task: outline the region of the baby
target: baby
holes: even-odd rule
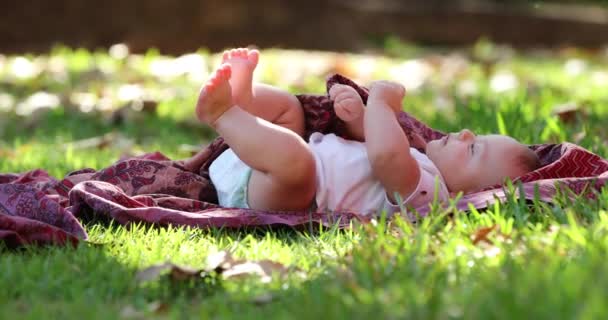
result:
[[[352,140],[346,140],[333,134],[312,133],[308,143],[302,137],[304,130],[304,114],[298,99],[288,92],[263,84],[253,84],[252,78],[259,59],[258,50],[234,49],[224,53],[222,64],[201,89],[196,108],[196,115],[203,122],[214,128],[230,147],[213,162],[209,169],[210,177],[218,193],[219,202],[221,206],[284,211],[309,209],[321,212],[343,210],[365,214],[378,213],[384,210],[390,213],[400,210],[399,201],[407,207],[417,207],[431,202],[436,194],[440,201],[448,200],[450,193],[470,192],[501,183],[507,178],[514,178],[538,168],[538,158],[529,148],[510,137],[498,135],[478,136],[466,129],[425,144],[426,155],[412,148],[395,115],[401,111],[405,90],[401,85],[386,81],[373,82],[370,86],[367,107],[353,88],[345,85],[334,85],[329,93],[338,117],[344,121]]]

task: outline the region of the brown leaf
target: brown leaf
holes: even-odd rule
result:
[[[145,113],[151,114],[155,114],[157,109],[158,109],[158,102],[154,100],[147,99],[143,99],[145,100],[142,100],[141,111]]]
[[[251,276],[258,276],[263,283],[271,282],[273,274],[278,274],[280,278],[286,276],[291,269],[280,263],[265,259],[266,260],[254,261],[245,261],[234,264],[229,268],[223,271],[222,276],[226,279],[234,278],[238,279]],[[294,270],[301,275],[302,275],[300,270]]]
[[[192,279],[196,279],[200,277],[201,273],[204,270],[200,269],[197,269],[186,267],[176,265],[172,265],[170,271],[171,269],[170,274],[171,280],[178,281],[182,281]]]
[[[266,259],[257,261],[236,260],[229,251],[221,251],[207,256],[207,264],[206,271],[214,271],[222,275],[223,279],[239,279],[254,276],[259,278],[262,282],[266,283],[271,281],[274,274],[278,274],[279,277],[284,277],[291,272],[296,274],[304,279],[307,275],[300,269],[293,267],[287,267],[281,263]]]
[[[199,278],[201,273],[204,269],[197,269],[181,266],[179,266],[169,262],[166,263],[154,265],[151,266],[139,271],[136,275],[136,282],[144,282],[154,280],[160,277],[163,272],[169,271],[170,279],[174,281],[182,281],[190,279],[194,279]]]
[[[482,228],[476,231],[474,235],[473,236],[473,244],[476,245],[480,242],[482,241],[487,243],[491,243],[491,242],[488,238],[489,233],[495,229],[498,226],[494,225],[493,226]]]
[[[582,109],[577,105],[573,103],[568,103],[560,105],[554,107],[552,113],[558,117],[563,123],[568,124],[572,124],[577,122],[580,118],[584,117],[584,113]]]
[[[251,276],[256,276],[260,278],[261,282],[266,283],[270,282],[272,279],[271,277],[272,273],[265,269],[259,263],[255,262],[250,262],[247,261],[233,265],[228,269],[224,270],[222,273],[224,279],[239,279]]]
[[[154,313],[158,315],[165,314],[167,313],[169,309],[169,305],[166,303],[158,301],[154,301],[147,306],[147,308],[149,311]]]

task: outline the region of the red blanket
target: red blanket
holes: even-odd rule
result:
[[[272,212],[218,207],[214,188],[209,179],[208,168],[211,162],[228,147],[221,138],[217,139],[194,157],[179,161],[172,161],[160,153],[152,153],[139,157],[121,160],[102,170],[85,169],[67,174],[62,180],[53,179],[44,171],[39,169],[21,174],[0,174],[0,240],[10,247],[32,244],[57,244],[76,243],[88,236],[80,222],[92,219],[110,219],[122,224],[136,223],[140,222],[164,226],[228,227],[265,226],[283,225],[296,227],[316,223],[331,225],[347,226],[352,219],[364,219],[353,212]],[[587,190],[598,190],[608,181],[608,161],[574,144],[564,143],[530,146],[540,157],[543,167],[520,178],[525,196],[530,199],[534,198],[536,185],[542,201],[551,202],[559,186],[566,186],[576,193],[593,197],[594,193]],[[327,95],[298,95],[306,114],[306,139],[313,132],[334,133],[345,137],[344,123],[335,117],[332,104]],[[457,203],[460,209],[467,210],[470,203],[480,209],[496,201],[505,199],[505,191],[502,186],[496,186],[483,191],[466,195]],[[406,134],[417,133],[428,141],[442,137],[443,133],[430,128],[404,112],[398,118]],[[357,89],[363,99],[367,100],[367,90],[338,74],[328,80],[327,89],[336,83],[348,84]],[[417,209],[422,213],[427,212],[425,207]]]

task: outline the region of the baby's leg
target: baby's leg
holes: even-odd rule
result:
[[[231,65],[224,64],[211,76],[208,82],[201,90],[196,109],[196,113],[200,120],[215,128],[240,159],[252,168],[253,172],[249,182],[248,195],[248,203],[251,208],[262,210],[300,210],[307,209],[313,201],[316,191],[315,161],[312,152],[305,141],[295,132],[255,116],[239,107],[233,104],[231,86],[229,82],[231,74]]]
[[[229,81],[232,88],[232,97],[234,104],[256,116],[289,129],[301,136],[304,134],[304,117],[303,110],[297,98],[293,95],[285,91],[275,87],[263,84],[253,84],[253,73],[257,65],[259,58],[259,52],[256,50],[242,49],[235,49],[224,52],[222,63],[231,65],[232,71],[232,75]]]

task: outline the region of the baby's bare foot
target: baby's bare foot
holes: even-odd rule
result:
[[[253,97],[252,87],[253,77],[253,73],[259,61],[259,52],[256,50],[251,50],[243,48],[229,50],[223,53],[222,63],[231,65],[232,71],[232,75],[230,79],[230,84],[232,88],[232,96],[234,103],[242,107],[246,107],[251,101]]]
[[[223,63],[210,77],[205,85],[201,88],[198,99],[195,112],[199,120],[213,127],[219,117],[227,110],[233,106],[231,94],[231,86],[229,82],[231,75],[231,66]]]

